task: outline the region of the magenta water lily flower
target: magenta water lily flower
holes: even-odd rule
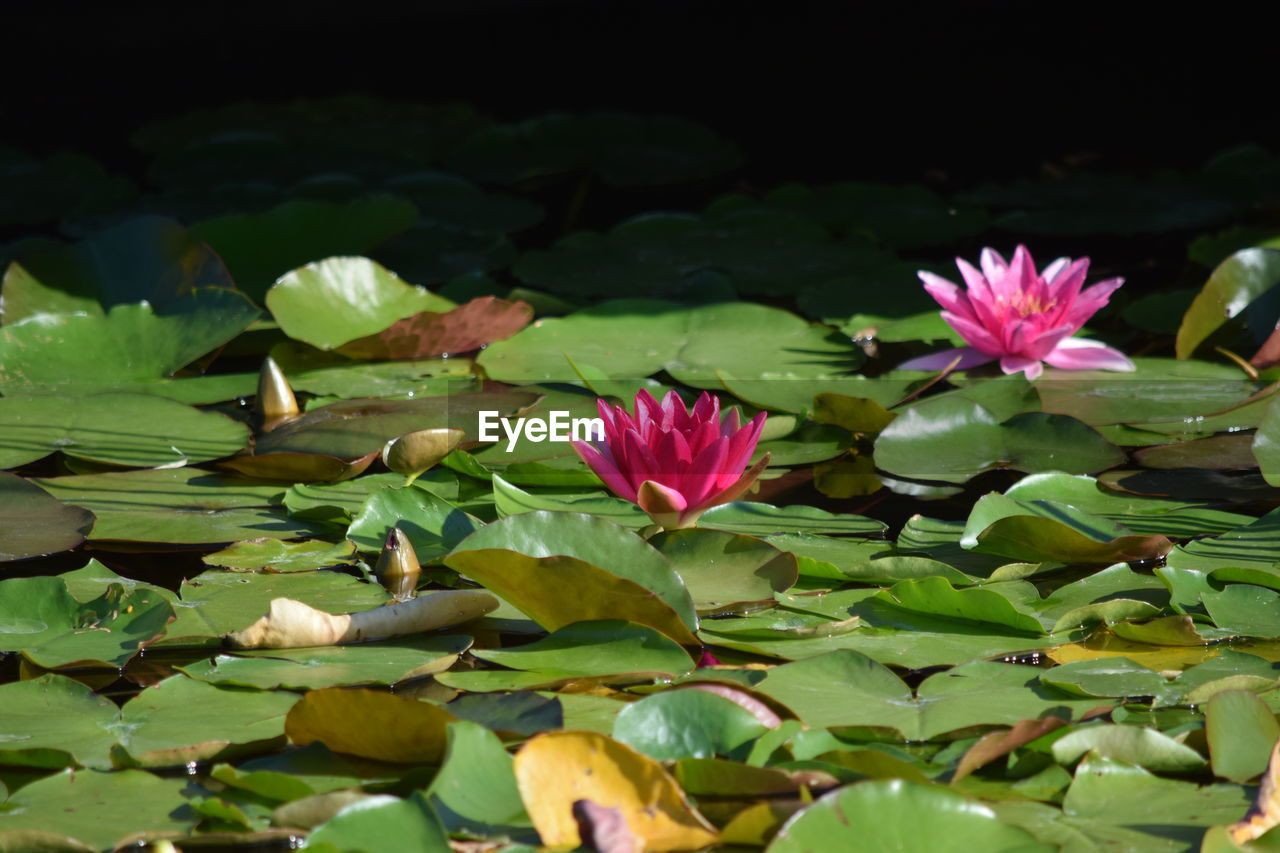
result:
[[[1020,244],[1009,263],[991,248],[983,249],[980,258],[981,272],[962,259],[956,260],[968,290],[963,290],[952,282],[925,271],[918,273],[927,291],[943,306],[942,316],[970,346],[935,353],[907,361],[900,368],[928,370],[943,369],[959,357],[958,370],[998,360],[1004,373],[1024,372],[1029,380],[1041,375],[1044,363],[1063,369],[1103,369],[1132,372],[1136,366],[1123,354],[1096,341],[1072,337],[1094,313],[1107,304],[1110,294],[1123,284],[1121,277],[1105,280],[1082,290],[1090,259],[1057,259],[1038,274],[1029,251]]]
[[[665,528],[690,527],[705,510],[736,499],[750,487],[768,463],[769,453],[744,472],[759,440],[766,416],[762,412],[743,427],[736,408],[721,419],[718,399],[703,391],[690,412],[673,390],[660,403],[645,389],[636,393],[633,416],[622,407],[598,400],[598,411],[604,423],[604,440],[572,443],[581,457],[612,491],[621,497],[638,504],[659,525]]]

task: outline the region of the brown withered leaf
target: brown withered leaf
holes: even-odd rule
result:
[[[491,296],[481,296],[444,313],[425,311],[397,321],[381,332],[351,341],[339,347],[338,351],[351,357],[365,359],[420,359],[475,350],[488,343],[510,337],[523,328],[533,319],[533,307],[522,301],[510,301]]]
[[[979,739],[962,757],[958,764],[952,779],[953,784],[979,768],[1031,741],[1066,724],[1067,720],[1051,715],[1036,719],[1019,720],[1012,728],[993,731]]]

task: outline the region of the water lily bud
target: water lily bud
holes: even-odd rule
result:
[[[300,411],[293,391],[283,372],[273,359],[267,357],[261,366],[255,408],[267,422],[298,415]]]
[[[406,534],[397,527],[390,530],[373,572],[380,583],[400,602],[412,598],[421,572],[421,567],[415,552]]]
[[[410,484],[425,471],[433,467],[457,447],[464,435],[464,431],[457,428],[435,428],[414,431],[400,436],[387,442],[382,451],[382,460],[389,470],[407,476],[406,485]]]

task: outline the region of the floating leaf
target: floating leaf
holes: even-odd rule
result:
[[[66,770],[28,784],[11,795],[0,812],[0,843],[15,834],[23,847],[21,832],[47,832],[55,826],[59,835],[79,840],[95,850],[113,849],[128,837],[140,832],[185,834],[193,828],[197,815],[186,807],[184,792],[190,783],[184,779],[164,779],[140,770],[105,772],[94,770]],[[52,849],[68,850],[64,842]]]
[[[888,527],[882,522],[860,515],[829,512],[812,506],[798,505],[779,507],[759,502],[737,501],[713,507],[700,517],[699,524],[703,527],[720,529],[749,536],[762,536],[774,534],[797,533],[866,536],[880,534]]]
[[[694,689],[669,689],[627,705],[614,721],[613,738],[656,760],[675,760],[685,758],[707,758],[731,753],[735,749],[765,733],[768,729],[749,711],[730,700],[707,691]]]
[[[533,512],[507,517],[477,530],[456,546],[444,563],[477,581],[516,606],[549,631],[576,622],[621,617],[656,629],[679,642],[696,644],[692,632],[698,623],[693,604],[681,579],[658,551],[633,533],[604,520],[577,513]]]
[[[773,593],[785,591],[795,584],[798,574],[795,557],[760,539],[709,529],[663,531],[649,541],[666,556],[685,583],[698,610],[729,610],[746,602],[772,600]]]
[[[141,394],[106,393],[80,397],[44,396],[0,398],[0,467],[11,468],[31,462],[58,451],[75,458],[129,467],[174,467],[229,456],[242,448],[248,440],[249,428],[217,412],[202,412],[165,398]]]
[[[962,397],[930,399],[899,410],[898,417],[881,432],[875,442],[875,461],[882,470],[905,477],[961,483],[986,470],[1003,466],[1030,472],[1051,470],[1081,473],[1100,471],[1122,462],[1124,455],[1091,428],[1072,417],[1035,412],[1020,413],[1000,423],[988,408]]]
[[[363,551],[373,553],[381,551],[391,530],[398,527],[407,536],[418,558],[425,561],[434,560],[448,553],[460,542],[482,526],[478,520],[432,492],[415,484],[401,487],[384,487],[372,493],[361,508],[347,532],[347,537]]]
[[[328,845],[340,850],[358,849],[367,853],[393,853],[407,849],[429,853],[449,853],[451,849],[444,827],[422,792],[415,792],[405,799],[384,795],[376,795],[348,805],[331,818],[313,829],[308,836],[307,845],[323,848]]]
[[[1179,773],[1193,772],[1205,766],[1205,759],[1193,749],[1156,730],[1139,726],[1102,724],[1080,727],[1053,742],[1052,749],[1055,760],[1062,764],[1071,764],[1089,752],[1101,757],[1123,761],[1153,771]]]
[[[1240,690],[1228,690],[1215,694],[1205,706],[1205,724],[1214,775],[1237,782],[1247,782],[1266,771],[1272,748],[1280,737],[1280,724],[1267,704],[1253,692]]]
[[[424,311],[450,310],[453,304],[423,288],[407,284],[394,274],[369,259],[360,257],[332,257],[296,269],[280,277],[267,293],[266,303],[286,334],[293,338],[323,349],[334,349],[345,343],[380,332],[396,321]]]
[[[234,656],[222,655],[177,668],[192,678],[215,684],[263,689],[283,688],[297,690],[344,686],[383,685],[447,670],[472,643],[468,636],[430,635],[404,638],[380,643],[336,646],[313,649],[272,649],[261,652],[243,651]]]
[[[107,309],[119,305],[146,302],[163,315],[175,313],[183,298],[199,287],[230,288],[234,285],[220,258],[189,231],[173,221],[156,216],[140,217],[96,233],[81,243],[22,258],[22,264],[10,267],[4,278],[5,322],[9,325],[40,314],[66,314],[83,313],[101,317]]]
[[[27,659],[47,669],[71,666],[120,667],[139,650],[140,646],[160,634],[174,611],[163,597],[150,590],[127,591],[120,585],[108,586],[101,596],[82,604],[72,597],[63,581],[56,577],[10,578],[0,582],[0,650],[22,651]]]
[[[996,494],[989,494],[980,499],[971,511],[961,544],[965,547],[1018,560],[1058,560],[1067,562],[1113,563],[1161,556],[1172,548],[1172,542],[1162,535],[1140,536],[1113,522],[1081,512],[1067,505],[1044,500],[1022,501]]]
[[[6,394],[38,388],[42,391],[77,388],[118,389],[122,383],[144,384],[166,377],[234,338],[261,314],[242,294],[223,288],[199,288],[181,296],[161,311],[146,303],[120,304],[105,314],[35,315],[24,321],[0,326],[0,389]]]
[[[168,470],[151,470],[71,476],[31,480],[54,496],[70,504],[91,510],[97,517],[90,539],[95,542],[118,541],[196,544],[223,543],[258,537],[292,539],[318,532],[316,527],[306,522],[288,518],[282,510],[274,507],[282,487],[266,486],[190,468]]]
[[[110,729],[119,719],[118,709],[112,701],[94,694],[86,685],[61,675],[47,674],[31,680],[13,682],[0,686],[0,700],[6,709],[3,746],[0,750],[0,761],[7,765],[59,768],[78,763],[98,769],[111,768],[110,748],[115,741]]]
[[[506,649],[484,649],[474,651],[476,657],[507,667],[553,676],[598,677],[628,673],[648,673],[676,676],[689,672],[694,665],[688,654],[675,642],[651,628],[615,620],[573,623],[533,642]]]
[[[447,724],[456,718],[435,705],[386,693],[362,689],[324,688],[310,691],[290,710],[286,723],[286,732],[293,743],[302,746],[319,741],[334,751],[383,761],[414,763],[438,763],[444,752]]]
[[[94,515],[86,509],[65,504],[35,485],[7,472],[0,472],[0,563],[64,551],[80,546],[94,524]]]
[[[355,547],[350,541],[334,544],[320,540],[306,540],[298,542],[287,542],[275,539],[260,538],[240,541],[225,549],[209,554],[202,558],[205,565],[241,571],[257,571],[262,570],[277,572],[312,571],[318,569],[349,565],[355,562]]]
[[[787,821],[767,849],[768,853],[805,853],[838,847],[846,849],[957,850],[972,844],[985,851],[1045,853],[1055,848],[1038,842],[1027,831],[1003,823],[987,805],[941,787],[895,779],[866,781],[828,793]]]
[[[587,798],[601,806],[619,809],[627,828],[642,841],[645,850],[659,851],[699,849],[716,841],[716,835],[709,824],[688,803],[678,785],[658,763],[609,738],[593,732],[569,731],[541,733],[526,743],[516,755],[514,768],[521,797],[543,844],[551,850],[570,850],[579,846],[581,840],[573,811],[574,803]]]
[[[570,353],[574,364],[591,367],[605,378],[636,379],[666,369],[676,380],[695,387],[719,389],[725,374],[725,355],[735,354],[730,379],[775,382],[845,376],[861,364],[863,356],[851,343],[786,311],[752,303],[734,302],[692,307],[648,298],[608,301],[563,318],[549,318],[487,348],[476,360],[491,378],[511,382],[573,382],[579,379],[565,353]],[[644,340],[644,348],[618,347],[619,340]]]
[[[448,743],[440,772],[433,778],[427,794],[451,829],[478,835],[492,835],[497,827],[529,825],[515,780],[512,758],[496,735],[486,727],[464,720],[448,723]]]
[[[1268,249],[1243,249],[1218,265],[1188,310],[1178,331],[1176,349],[1178,358],[1189,358],[1197,348],[1226,322],[1244,313],[1280,281],[1280,251]],[[1271,332],[1275,319],[1275,311],[1254,310],[1258,317],[1246,317],[1257,344]]]
[[[222,688],[179,675],[166,679],[144,690],[122,707],[120,728],[121,751],[116,758],[127,766],[171,767],[209,759],[219,759],[274,750],[283,744],[285,715],[298,700],[297,695],[284,692],[252,691]]]

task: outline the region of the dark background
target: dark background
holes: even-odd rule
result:
[[[1171,5],[1128,1],[911,3],[823,2],[756,3],[713,0],[454,0],[415,3],[357,2],[81,3],[47,1],[5,9],[3,124],[6,143],[39,154],[70,148],[93,153],[113,169],[142,173],[143,160],[127,145],[130,132],[148,119],[243,99],[275,99],[359,92],[425,101],[463,100],[505,119],[549,111],[611,109],[668,113],[701,119],[744,146],[754,180],[947,177],[956,183],[1033,174],[1046,162],[1081,155],[1100,168],[1195,167],[1213,152],[1247,140],[1278,148],[1280,104],[1276,15],[1261,4],[1211,2],[1183,12]]]

